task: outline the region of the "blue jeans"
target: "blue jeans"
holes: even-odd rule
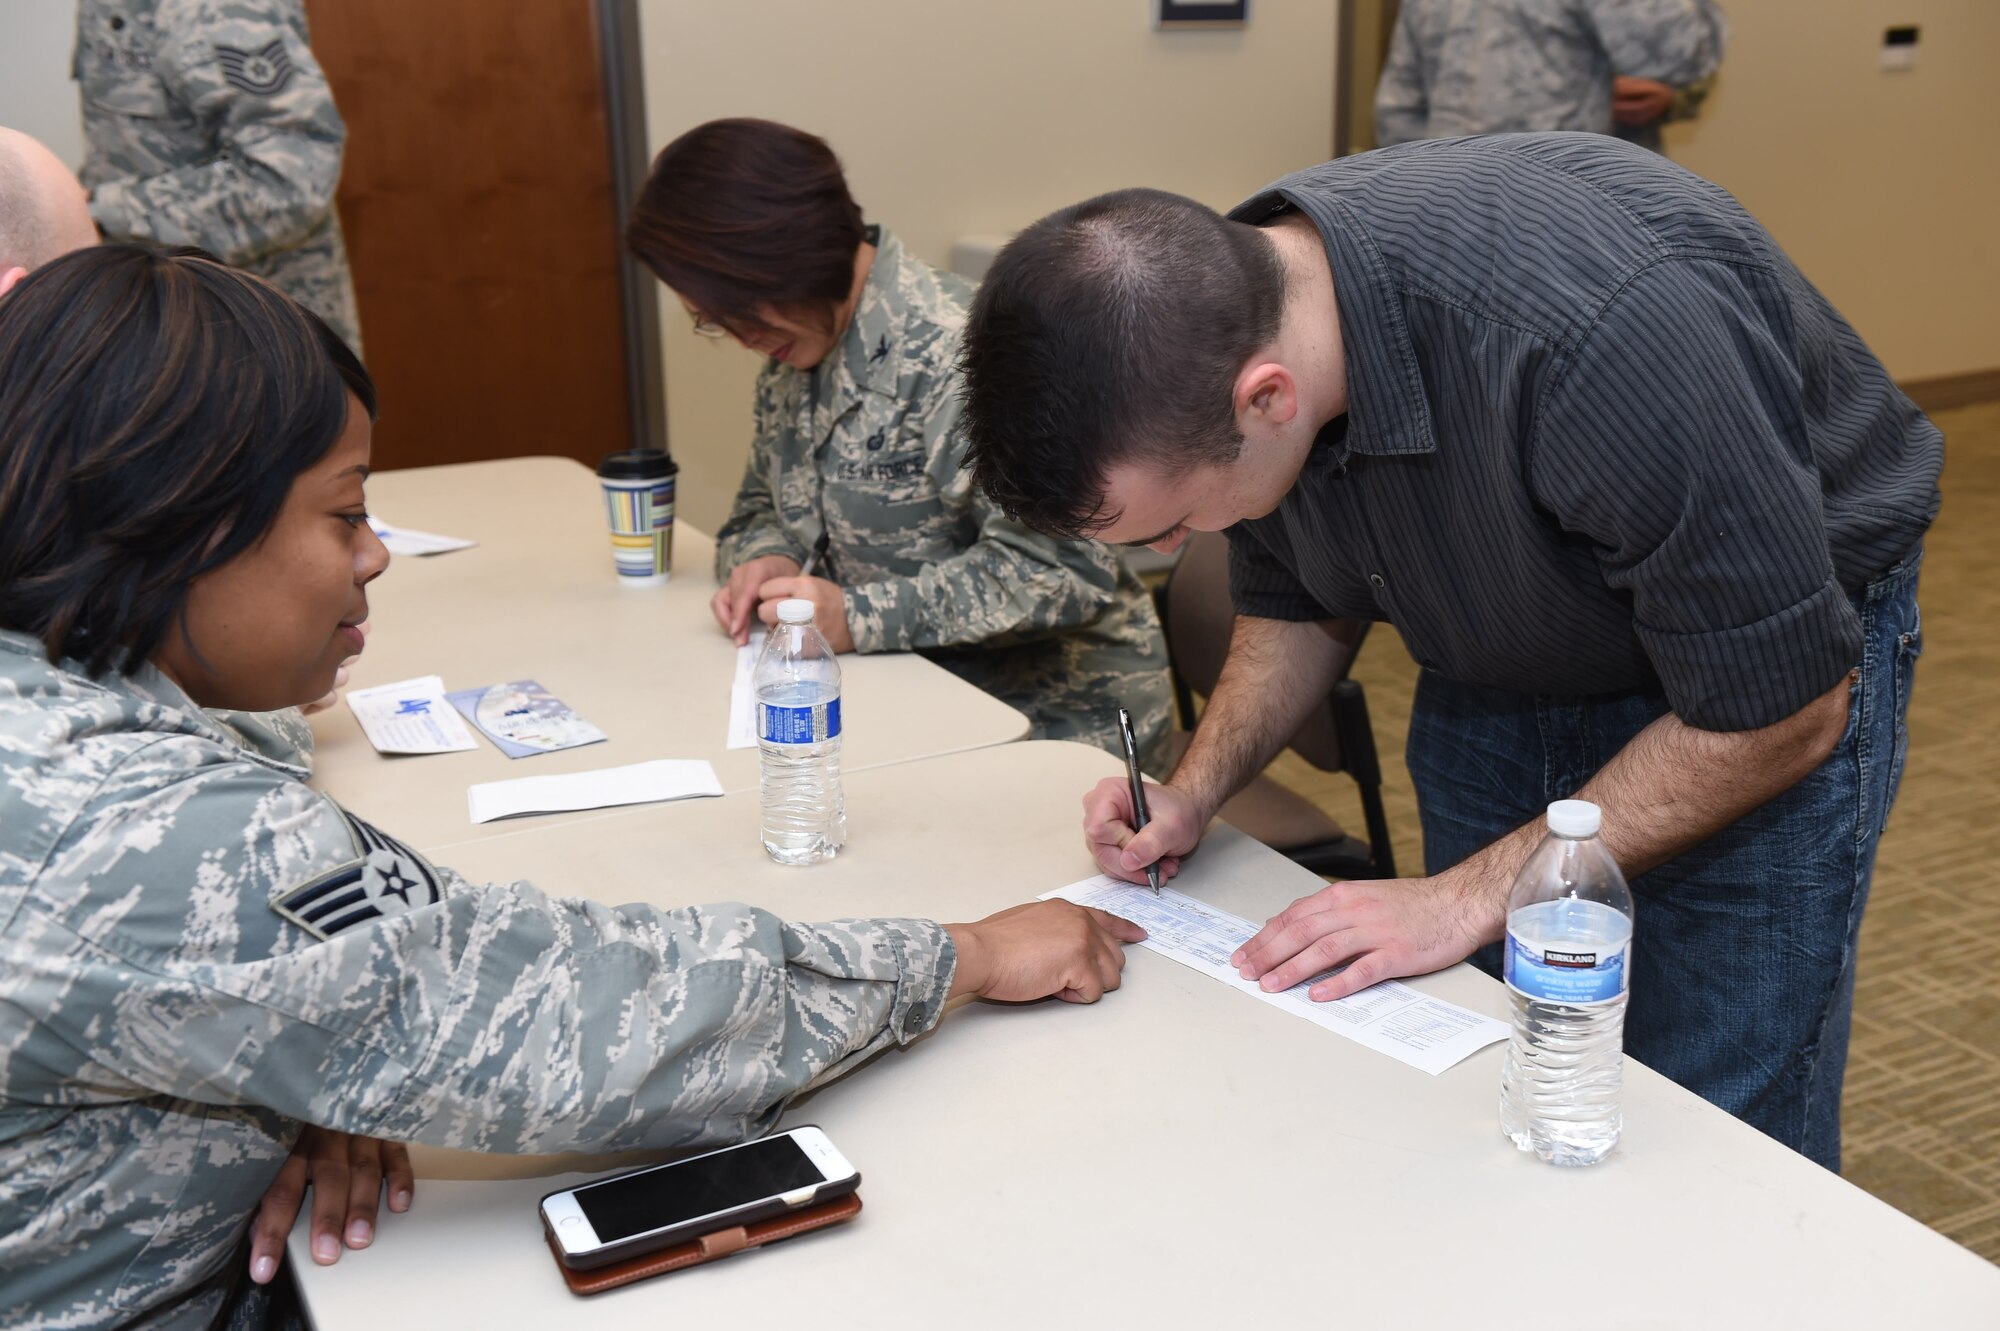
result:
[[[1847,1053],[1859,930],[1878,842],[1901,779],[1907,743],[1907,707],[1922,634],[1916,596],[1921,550],[1852,597],[1866,640],[1843,737],[1831,756],[1804,780],[1716,836],[1631,883],[1636,905],[1635,946],[1624,1044],[1630,1055],[1831,1170],[1840,1168],[1840,1090]],[[1419,682],[1406,752],[1420,806],[1427,871],[1438,873],[1544,812],[1548,801],[1569,797],[1646,725],[1671,709],[1657,690],[1604,697],[1526,695],[1455,683],[1425,671]],[[1498,976],[1499,948],[1487,947],[1472,960]]]

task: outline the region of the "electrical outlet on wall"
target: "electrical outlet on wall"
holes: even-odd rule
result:
[[[1879,56],[1880,67],[1884,70],[1905,70],[1915,67],[1920,29],[1913,25],[1886,28]]]

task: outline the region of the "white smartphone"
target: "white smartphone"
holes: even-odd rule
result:
[[[539,1202],[542,1218],[566,1265],[583,1270],[693,1239],[716,1230],[764,1219],[855,1191],[861,1177],[820,1128],[810,1125],[669,1164],[650,1167],[548,1194]]]

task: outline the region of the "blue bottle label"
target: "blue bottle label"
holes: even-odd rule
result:
[[[793,708],[758,702],[758,736],[764,742],[786,744],[815,744],[837,737],[841,734],[840,700],[836,698],[827,703]]]
[[[1628,985],[1627,962],[1630,946],[1629,935],[1615,942],[1542,944],[1529,942],[1510,928],[1506,942],[1503,974],[1508,985],[1529,999],[1573,1006],[1586,1006],[1615,1000],[1625,993]]]

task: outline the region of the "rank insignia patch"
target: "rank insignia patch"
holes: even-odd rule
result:
[[[292,77],[294,70],[283,40],[279,39],[254,52],[223,45],[215,46],[224,79],[233,86],[254,95],[269,96],[281,91]]]
[[[443,890],[435,869],[413,850],[342,809],[359,855],[356,859],[272,899],[271,906],[279,914],[323,940],[360,925],[420,909],[441,900]]]

